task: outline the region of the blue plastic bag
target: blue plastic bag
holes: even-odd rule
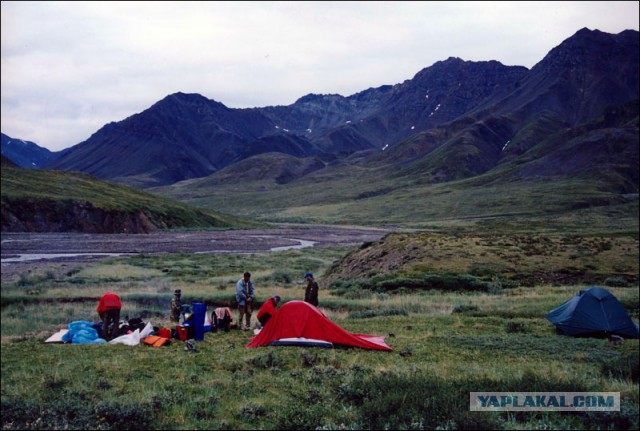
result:
[[[99,338],[99,335],[92,322],[84,321],[74,321],[69,324],[69,331],[61,338],[65,342],[70,342],[74,344],[98,344],[106,342],[106,340]]]
[[[93,323],[92,322],[84,321],[75,321],[70,323],[69,324],[68,326],[70,331],[73,331],[83,329],[86,327],[92,327]]]

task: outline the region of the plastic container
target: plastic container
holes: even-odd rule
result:
[[[188,338],[189,332],[189,328],[184,326],[178,325],[176,328],[178,332],[178,339],[182,341],[186,341]]]
[[[194,302],[193,307],[194,317],[193,315],[194,338],[197,341],[204,341],[204,323],[206,316],[206,304],[202,302]]]

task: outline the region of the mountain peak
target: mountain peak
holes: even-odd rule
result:
[[[621,67],[629,69],[637,69],[638,59],[638,48],[639,44],[637,31],[628,30],[617,35],[602,32],[602,31],[583,28],[554,48],[536,65],[531,69],[536,71],[542,69],[557,73],[562,70],[572,70],[588,68],[592,68],[609,73],[614,73]]]
[[[310,93],[301,97],[295,101],[295,104],[307,103],[312,102],[320,101],[328,99],[336,99],[343,98],[343,96],[336,94],[322,94]]]
[[[579,50],[588,50],[596,55],[600,55],[599,50],[608,49],[616,45],[633,45],[638,46],[638,31],[630,30],[626,30],[618,34],[614,34],[606,33],[596,29],[592,30],[585,27],[579,30],[573,35],[565,40],[558,46],[552,49],[547,56],[548,57],[559,52],[578,50],[578,54],[582,52]]]
[[[223,104],[212,99],[209,99],[198,93],[189,93],[177,92],[166,96],[155,104],[170,104],[175,103],[191,105],[213,105],[227,109],[229,109]]]

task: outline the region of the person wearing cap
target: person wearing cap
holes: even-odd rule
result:
[[[305,274],[305,278],[308,283],[305,292],[305,297],[304,301],[313,305],[317,307],[318,305],[318,293],[319,287],[317,283],[314,279],[313,275],[310,271]]]
[[[264,327],[267,323],[277,312],[276,308],[281,299],[277,294],[276,296],[271,297],[266,301],[264,303],[258,311],[257,318],[260,323]]]
[[[251,315],[253,310],[254,290],[254,285],[250,280],[251,275],[249,272],[245,272],[242,279],[239,280],[236,285],[236,300],[238,304],[239,318],[238,324],[240,329],[246,330],[250,330],[251,326]],[[246,325],[243,325],[243,319],[246,315]]]
[[[181,312],[182,312],[181,289],[176,289],[174,292],[174,296],[171,301],[171,313],[170,320],[174,322],[179,322]]]
[[[118,336],[119,328],[120,313],[122,306],[121,300],[118,295],[112,292],[108,291],[101,298],[97,307],[97,311],[102,321],[102,338],[109,341]]]

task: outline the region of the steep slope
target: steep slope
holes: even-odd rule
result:
[[[603,115],[590,122],[550,136],[514,162],[520,165],[519,175],[523,177],[568,177],[588,179],[600,184],[603,189],[621,194],[638,193],[640,181],[639,172],[640,157],[639,100],[637,99],[627,104],[609,107]]]
[[[490,105],[514,89],[516,85],[528,72],[526,68],[518,66],[506,66],[496,61],[478,62],[465,61],[454,57],[438,62],[416,74],[412,79],[395,86],[376,112],[363,120],[353,124],[350,128],[357,130],[358,134],[379,148],[399,142],[417,133],[443,125],[467,114],[480,106]]]
[[[549,52],[520,82],[517,90],[495,104],[477,113],[479,117],[498,114],[514,116],[523,122],[536,117],[540,112],[548,112],[571,125],[577,125],[601,114],[605,106],[621,104],[638,97],[639,85],[638,67],[640,54],[638,32],[630,30],[615,35],[584,28]]]
[[[258,108],[260,112],[269,117],[281,127],[293,133],[304,135],[312,140],[319,136],[328,129],[353,122],[369,116],[379,108],[381,102],[387,98],[392,88],[391,86],[387,85],[376,88],[371,88],[347,97],[336,94],[309,94],[300,98],[293,105]]]
[[[467,115],[394,145],[370,161],[379,165],[388,161],[404,175],[418,176],[424,182],[440,182],[472,177],[487,172],[497,166],[523,154],[551,136],[593,119],[605,111],[629,102],[638,104],[638,32],[628,31],[615,35],[583,29],[554,49],[524,77],[508,90],[507,95],[495,103],[468,110]],[[586,157],[580,160],[573,159],[582,166],[564,172],[570,174],[592,163],[594,169],[608,169],[609,165],[597,164],[596,159]],[[552,146],[565,147],[564,152],[570,154],[578,150],[568,141],[555,139]],[[500,96],[500,91],[494,91],[492,103]],[[540,152],[530,152],[528,158],[534,157]],[[630,142],[629,136],[620,138]]]

